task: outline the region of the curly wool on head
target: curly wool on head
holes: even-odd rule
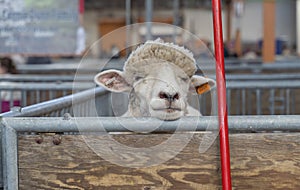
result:
[[[189,77],[193,76],[195,73],[197,68],[195,59],[193,58],[193,54],[188,50],[183,47],[181,47],[172,43],[167,43],[162,40],[158,38],[157,40],[152,41],[148,41],[144,44],[140,46],[134,51],[130,55],[125,63],[124,68],[126,75],[134,73],[138,71],[144,71],[145,65],[156,64],[160,62],[166,62],[171,63],[177,66],[183,70]]]
[[[215,84],[213,80],[205,77],[194,75],[196,71],[196,63],[191,52],[183,47],[170,43],[165,43],[159,39],[154,41],[148,41],[133,51],[127,60],[122,71],[111,69],[98,73],[95,77],[95,82],[106,89],[113,92],[122,93],[120,92],[130,93],[129,97],[128,110],[121,116],[126,117],[155,117],[162,120],[176,120],[183,116],[198,116],[202,114],[199,111],[190,105],[188,99],[190,94],[195,94],[195,89],[199,93],[204,93],[210,90]],[[203,85],[207,88],[202,88]]]

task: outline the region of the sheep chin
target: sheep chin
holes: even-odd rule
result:
[[[153,117],[157,118],[161,120],[170,121],[179,119],[184,115],[183,111],[175,110],[171,111],[163,110],[152,110],[150,111],[151,117]]]

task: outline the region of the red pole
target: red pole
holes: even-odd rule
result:
[[[216,67],[216,77],[218,96],[218,116],[220,132],[220,149],[221,159],[222,181],[222,190],[232,190],[231,182],[230,161],[230,154],[228,134],[227,108],[226,97],[225,73],[224,64],[224,55],[223,36],[222,31],[221,0],[212,0],[213,21],[214,31],[214,45],[215,49]]]
[[[79,5],[78,7],[79,15],[78,16],[79,20],[79,24],[82,26],[84,21],[83,14],[84,16],[85,7],[84,9],[85,0],[78,0],[79,2],[78,1]]]
[[[79,0],[79,13],[82,14],[84,13],[84,0]]]

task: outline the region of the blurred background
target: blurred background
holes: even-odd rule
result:
[[[246,56],[249,51],[255,52],[258,56],[262,56],[262,40],[273,40],[276,46],[275,51],[276,55],[287,55],[288,53],[295,54],[297,51],[297,0],[274,1],[250,0],[222,0],[223,12],[223,25],[224,41],[229,51],[227,56],[234,56],[241,57]],[[162,1],[156,0],[146,1],[142,0],[120,1],[116,0],[106,1],[85,0],[85,7],[84,25],[87,33],[87,44],[92,44],[100,37],[118,28],[129,24],[150,21],[176,25],[198,36],[204,42],[213,46],[213,26],[210,0],[174,0]],[[109,51],[114,42],[107,42],[93,52],[94,56],[98,57]],[[153,35],[164,35],[172,38],[174,31],[170,30],[168,31],[154,26],[152,29]],[[124,49],[126,39],[126,34],[121,34],[118,37],[118,42],[115,42],[119,49]],[[135,31],[134,38],[142,38],[147,32],[145,27]],[[177,42],[182,37],[178,33]],[[267,29],[272,32],[264,31]]]
[[[93,79],[94,75],[102,70],[112,68],[121,69],[126,58],[135,47],[147,40],[161,38],[166,41],[185,46],[193,52],[199,67],[198,74],[206,75],[215,78],[215,71],[212,9],[211,0],[108,0],[44,0],[40,1],[28,0],[0,0],[0,51],[1,63],[0,88],[2,105],[1,112],[7,112],[6,115],[30,115],[34,113],[39,115],[52,114],[60,115],[66,112],[72,113],[72,102],[69,96],[94,87]],[[300,62],[299,58],[300,46],[300,13],[300,0],[222,0],[222,7],[224,50],[227,85],[227,97],[229,114],[241,115],[282,114],[299,114],[300,72]],[[101,90],[98,95],[93,92],[92,102],[101,101],[98,111],[101,115],[114,115],[113,111],[108,109],[112,103],[108,94],[105,100]],[[196,97],[200,104],[200,109],[204,115],[210,115],[213,110],[211,104],[212,94]],[[126,109],[125,100],[121,98],[113,104]],[[42,105],[49,111],[34,110]]]

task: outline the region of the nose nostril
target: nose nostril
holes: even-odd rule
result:
[[[166,93],[162,92],[159,93],[159,98],[164,99],[168,99],[169,97]]]
[[[164,92],[160,92],[158,96],[160,97],[158,98],[164,99],[170,101],[178,100],[179,98],[179,94],[177,93],[173,95],[168,94]]]
[[[178,101],[179,97],[179,94],[177,92],[173,97],[173,99],[177,99]]]

